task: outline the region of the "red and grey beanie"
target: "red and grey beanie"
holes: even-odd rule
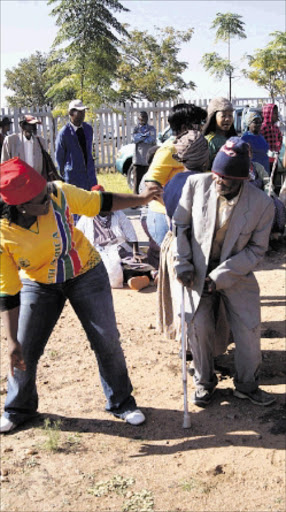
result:
[[[212,165],[212,172],[220,176],[231,179],[248,179],[250,162],[249,153],[249,145],[238,137],[230,137],[227,141],[220,149],[215,158]]]

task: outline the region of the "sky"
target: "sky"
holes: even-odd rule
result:
[[[224,0],[121,0],[122,4],[131,11],[127,13],[113,13],[120,22],[129,24],[129,29],[146,30],[152,34],[156,33],[155,27],[161,28],[170,26],[177,30],[195,29],[191,41],[183,45],[178,57],[189,64],[182,77],[187,81],[192,80],[197,86],[195,91],[184,93],[185,100],[200,99],[209,99],[215,96],[228,96],[228,84],[227,77],[218,82],[204,70],[200,61],[204,53],[216,51],[223,58],[227,58],[227,45],[223,43],[214,44],[215,32],[210,27],[218,12],[223,13],[230,12],[242,16],[247,39],[233,39],[231,43],[231,61],[234,66],[240,68],[247,67],[246,60],[242,60],[245,54],[252,54],[258,49],[264,48],[271,39],[270,32],[286,30],[286,0],[235,0],[231,2]],[[5,96],[11,93],[4,88],[5,70],[17,66],[21,58],[28,57],[37,50],[45,53],[49,51],[58,30],[54,18],[49,15],[52,8],[45,0],[0,0],[1,16],[1,108],[6,106]],[[241,98],[268,97],[266,90],[260,88],[237,72],[233,81],[233,97]]]

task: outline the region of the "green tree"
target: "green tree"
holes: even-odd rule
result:
[[[243,70],[246,77],[252,80],[260,86],[265,88],[269,93],[274,103],[275,97],[280,96],[286,101],[286,32],[276,31],[270,34],[273,38],[264,49],[256,50],[253,56],[247,54],[248,63],[251,70]]]
[[[181,75],[186,69],[188,65],[186,62],[179,61],[177,57],[182,44],[190,41],[193,33],[193,28],[186,31],[177,31],[169,26],[163,29],[157,29],[156,35],[151,35],[146,31],[133,30],[129,34],[129,38],[122,41],[121,48],[121,57],[117,71],[117,79],[116,83],[118,92],[118,97],[120,101],[145,99],[156,102],[178,97],[178,94],[185,89],[195,89],[195,84],[191,81],[186,83]]]
[[[227,12],[229,13],[217,13],[216,17],[211,26],[211,29],[217,29],[216,34],[215,43],[222,41],[227,43],[228,49],[227,59],[222,59],[216,52],[204,54],[202,58],[202,61],[204,68],[217,78],[220,79],[226,74],[229,78],[229,98],[231,101],[232,93],[231,91],[234,68],[231,64],[231,58],[230,54],[231,46],[231,39],[237,37],[241,39],[247,37],[244,28],[244,23],[241,19],[240,15]]]
[[[45,78],[45,73],[47,66],[48,56],[38,51],[36,53],[31,55],[30,57],[21,59],[18,65],[5,71],[5,79],[4,86],[9,90],[13,91],[14,94],[6,97],[9,107],[20,107],[43,106],[50,102],[47,93],[48,85]]]
[[[58,71],[61,79],[53,82],[49,91],[60,103],[69,100],[72,93],[84,101],[90,101],[97,104],[107,97],[114,77],[119,56],[118,50],[119,40],[116,34],[128,36],[125,29],[112,14],[111,10],[116,12],[129,11],[116,0],[49,0],[48,5],[55,5],[50,14],[56,18],[56,24],[60,27],[52,47],[61,50],[60,54],[56,53],[52,55],[51,65],[49,71],[49,79],[56,78]]]

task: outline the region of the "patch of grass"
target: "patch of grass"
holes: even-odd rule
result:
[[[49,451],[56,452],[61,450],[59,449],[61,449],[59,445],[61,436],[61,420],[57,420],[53,424],[49,418],[44,419],[44,430],[47,436],[47,439],[44,444],[44,448]]]
[[[137,512],[151,512],[154,508],[154,499],[151,491],[143,489],[142,491],[134,493],[125,501],[122,508],[122,512],[136,511]]]
[[[88,493],[98,497],[109,494],[110,492],[114,492],[117,494],[125,494],[128,487],[134,484],[135,480],[132,478],[124,478],[116,474],[111,480],[97,482],[93,487],[88,489]]]
[[[101,173],[97,174],[98,183],[104,187],[107,192],[120,193],[131,193],[131,191],[127,183],[126,177],[122,175],[122,174],[118,172],[114,173],[105,173],[99,172]]]
[[[38,461],[33,457],[32,458],[27,460],[26,465],[27,467],[31,468],[37,466],[39,466],[40,465]]]
[[[187,492],[196,491],[203,494],[209,494],[212,488],[216,487],[216,485],[208,484],[205,482],[192,478],[189,480],[183,481],[181,484],[182,489]]]
[[[48,352],[49,357],[52,359],[56,359],[58,356],[58,351],[52,350]]]
[[[94,486],[88,489],[88,493],[98,497],[105,496],[111,493],[114,493],[118,495],[122,495],[125,499],[124,503],[121,509],[124,512],[134,511],[139,512],[151,512],[154,507],[154,499],[151,491],[144,489],[138,492],[134,492],[129,489],[136,481],[132,478],[125,478],[119,475],[115,475],[111,480],[97,482]]]

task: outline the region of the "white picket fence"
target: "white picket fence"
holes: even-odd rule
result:
[[[176,101],[159,102],[155,105],[154,103],[144,102],[123,105],[114,105],[113,108],[104,106],[98,109],[94,109],[90,108],[87,112],[86,121],[90,123],[94,131],[94,157],[97,170],[114,168],[117,153],[121,146],[131,143],[132,139],[132,132],[137,121],[138,113],[143,110],[147,111],[149,118],[149,122],[156,127],[157,134],[163,130],[166,126],[169,113],[172,106],[184,100],[179,99]],[[68,116],[62,117],[54,117],[50,107],[39,107],[35,108],[2,108],[0,119],[7,115],[12,122],[10,133],[15,132],[19,132],[20,128],[19,123],[23,115],[29,113],[41,119],[42,124],[38,125],[38,134],[43,136],[48,143],[49,150],[52,157],[55,161],[55,142],[58,131],[68,120]],[[234,107],[247,105],[254,106],[262,106],[263,104],[271,102],[271,98],[235,98],[232,101]],[[196,99],[191,102],[205,109],[211,99]],[[285,104],[276,100],[282,119],[286,120]]]

